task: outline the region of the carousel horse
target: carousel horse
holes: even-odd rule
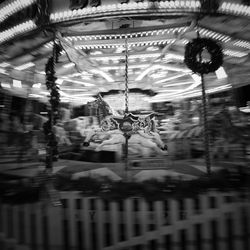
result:
[[[156,131],[155,121],[153,119],[153,113],[145,117],[140,117],[129,114],[126,119],[132,120],[132,124],[133,130],[131,134],[130,132],[128,143],[129,151],[133,153],[138,153],[144,156],[148,156],[151,152],[162,155],[166,152],[164,152],[167,148],[163,141],[161,140],[160,136]],[[103,139],[101,143],[97,145],[95,150],[98,151],[103,150],[105,146],[116,145],[120,145],[125,144],[125,140],[124,133],[121,131],[119,122],[123,122],[124,118],[113,116],[110,107],[100,96],[94,104],[98,109],[98,114],[102,114],[101,125],[102,131],[90,131],[86,137],[84,141],[84,145],[88,146],[94,136],[99,136],[103,133]]]
[[[162,155],[166,152],[163,151],[166,150],[166,146],[160,137],[158,133],[152,132],[151,134],[147,134],[142,131],[138,131],[137,133],[132,133],[128,141],[129,151],[130,153],[139,154],[143,156],[147,156],[150,152]],[[94,130],[90,131],[84,141],[83,145],[86,146],[92,145],[96,145],[95,151],[100,151],[105,149],[105,147],[116,145],[121,145],[125,144],[125,138],[123,132],[117,129],[116,130],[102,131],[98,131]],[[99,144],[95,143],[90,143],[94,141],[102,141]]]

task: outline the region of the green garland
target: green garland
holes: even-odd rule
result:
[[[44,123],[43,127],[45,136],[47,142],[46,153],[46,166],[47,168],[51,168],[51,159],[56,160],[58,159],[58,154],[57,143],[55,135],[53,131],[53,125],[55,125],[59,116],[59,111],[60,97],[59,88],[56,84],[57,77],[56,79],[55,74],[55,63],[57,63],[61,51],[61,47],[56,43],[54,43],[53,53],[52,57],[49,58],[45,68],[46,78],[46,84],[47,88],[50,92],[50,108],[48,113],[48,117],[49,117],[48,121]]]
[[[190,68],[194,73],[203,74],[207,74],[211,72],[215,72],[223,63],[223,54],[221,46],[214,41],[213,39],[207,38],[197,38],[195,39],[194,39],[186,45],[185,50],[185,57],[184,61],[188,68]],[[200,61],[199,56],[202,52],[205,48],[211,56],[211,60],[207,62],[204,62]]]

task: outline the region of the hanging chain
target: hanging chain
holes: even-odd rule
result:
[[[55,73],[56,57],[56,42],[54,38],[53,44],[52,59],[53,57],[52,61],[53,59],[53,64],[52,68],[54,75]],[[55,122],[54,115],[55,109],[54,111],[54,107],[51,103],[51,112],[50,116],[51,120],[51,127],[53,127]]]
[[[202,97],[203,111],[202,113],[203,117],[204,135],[204,140],[205,156],[207,171],[208,174],[211,174],[211,170],[210,153],[209,136],[209,132],[207,116],[207,106],[206,95],[205,88],[204,77],[202,73],[201,78],[202,85],[201,83],[202,89]]]
[[[128,83],[128,44],[127,35],[125,38],[125,113],[126,115],[129,111],[128,106],[128,96],[129,92]],[[127,176],[128,164],[128,134],[126,133],[124,133],[125,139],[125,168],[126,174]]]
[[[128,97],[129,92],[128,83],[128,42],[127,37],[126,35],[125,42],[125,113],[128,113],[128,100],[129,102]]]

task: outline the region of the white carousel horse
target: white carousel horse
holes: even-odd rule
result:
[[[164,143],[161,139],[158,133],[151,132],[151,134],[147,134],[141,131],[131,135],[128,141],[129,152],[136,154],[139,154],[143,156],[147,156],[152,153],[158,154],[162,155],[165,154],[166,147]],[[85,146],[89,146],[93,138],[97,138],[103,141],[99,144],[95,144],[96,146],[95,151],[100,151],[105,149],[105,147],[110,146],[117,145],[121,145],[125,144],[125,138],[122,131],[118,130],[102,131],[97,131],[91,130],[87,136],[84,141]]]
[[[159,134],[156,131],[155,121],[153,119],[153,113],[145,117],[141,116],[135,116],[131,114],[127,114],[125,119],[130,119],[132,127],[132,132],[130,135],[128,142],[128,148],[130,152],[134,153],[138,153],[144,156],[148,156],[152,153],[161,154],[161,155],[165,153],[164,150],[167,150],[166,146],[161,139]],[[99,96],[95,102],[90,103],[91,107],[96,107],[98,110],[97,114],[99,114],[99,120],[101,120],[101,124],[102,132],[98,131],[97,134],[94,130],[89,132],[85,139],[84,144],[86,146],[90,143],[93,136],[99,134],[97,135],[102,135],[103,139],[101,143],[97,145],[95,150],[99,151],[104,149],[104,147],[115,145],[120,145],[125,144],[125,138],[122,131],[119,128],[121,122],[124,122],[124,118],[112,115],[112,112],[108,104],[103,100],[101,96]]]

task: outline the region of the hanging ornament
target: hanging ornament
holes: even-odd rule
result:
[[[201,38],[197,37],[199,38],[194,39],[186,45],[185,50],[185,52],[184,61],[188,68],[190,68],[194,73],[203,74],[207,74],[211,72],[215,72],[223,63],[223,54],[221,46],[215,41],[213,39],[207,38]],[[203,53],[206,50],[211,58],[205,62],[204,59],[200,60],[199,55]]]

